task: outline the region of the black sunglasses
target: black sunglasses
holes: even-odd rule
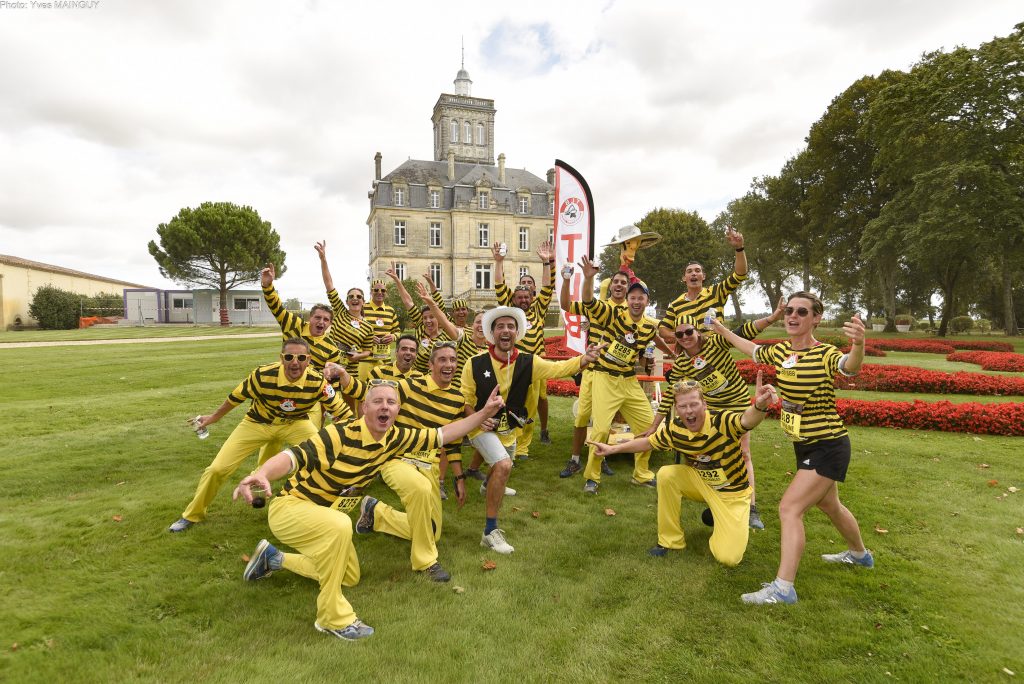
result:
[[[681,339],[687,336],[695,335],[697,332],[695,328],[690,328],[682,331],[676,331],[674,336],[678,339]]]
[[[787,306],[784,310],[785,315],[789,316],[795,313],[801,317],[805,317],[811,312],[805,307],[796,307],[796,308]]]

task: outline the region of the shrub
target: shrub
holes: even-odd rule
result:
[[[980,319],[974,324],[979,332],[986,334],[991,332],[992,326],[991,321],[984,319]]]
[[[38,321],[40,328],[47,329],[77,329],[81,310],[81,301],[82,297],[78,294],[48,285],[44,285],[37,290],[29,307],[29,314]]]
[[[932,325],[930,320],[926,318],[922,318],[916,322],[916,327],[921,330],[928,330],[932,329]]]
[[[974,326],[974,321],[968,316],[956,316],[950,322],[950,330],[953,334],[970,332]]]
[[[913,325],[915,321],[914,317],[910,315],[903,314],[895,316],[895,325]]]
[[[120,316],[124,316],[124,302],[123,295],[114,293],[101,293],[96,295],[86,298],[82,309],[82,316],[99,316],[103,317]]]

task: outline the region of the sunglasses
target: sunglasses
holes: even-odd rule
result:
[[[694,328],[690,328],[682,331],[676,331],[674,336],[678,339],[682,339],[685,337],[693,335],[697,333],[697,330]]]
[[[372,288],[372,292],[377,293],[386,293],[386,288]]]
[[[294,360],[301,362],[305,362],[311,357],[307,354],[301,354],[283,353],[282,357],[286,362],[290,362]]]
[[[676,382],[673,386],[673,391],[678,393],[682,390],[690,390],[701,387],[697,381],[691,380],[684,380]]]
[[[805,317],[811,313],[806,307],[791,307],[787,306],[784,310],[785,315],[789,316],[795,313],[800,317]]]
[[[523,291],[532,292],[532,288],[530,286],[526,285],[518,285],[514,288],[514,292],[518,292]]]
[[[379,378],[373,378],[368,380],[367,379],[367,384],[371,387],[385,386],[398,389],[399,385],[395,380]]]
[[[361,300],[363,299],[363,295],[357,294],[352,294],[347,296],[348,299],[356,299]]]
[[[442,348],[447,348],[456,349],[457,345],[456,341],[441,341],[439,342],[435,342],[433,346],[435,349]]]

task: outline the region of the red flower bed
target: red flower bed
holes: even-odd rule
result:
[[[951,373],[921,369],[913,366],[864,364],[856,377],[837,376],[837,388],[894,392],[988,395],[1024,395],[1024,378],[988,375],[963,371]],[[761,366],[750,360],[738,360],[737,367],[743,379],[751,385],[755,382],[757,370],[762,370],[764,382],[775,382],[776,377],[775,368],[770,366]]]
[[[837,399],[837,411],[846,424],[877,427],[893,427],[897,428],[1012,436],[1024,436],[1024,403],[1003,403],[993,404],[937,402],[898,402]]]
[[[564,336],[558,336],[556,337],[549,337],[544,340],[545,350],[543,354],[544,358],[555,360],[561,360],[573,357],[579,354],[565,346],[565,340]]]
[[[986,370],[1010,372],[1024,372],[1024,355],[1015,353],[982,351],[960,351],[948,354],[945,360],[977,364]]]
[[[547,390],[549,396],[562,396],[573,397],[578,396],[579,388],[573,380],[547,380]]]
[[[1014,348],[1012,344],[1004,342],[990,341],[951,341],[952,346],[957,349],[962,350],[988,351],[1005,352],[1014,352]]]

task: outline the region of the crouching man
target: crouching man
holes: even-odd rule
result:
[[[651,449],[676,451],[686,459],[683,464],[662,466],[657,475],[658,509],[658,544],[648,551],[653,556],[665,556],[669,551],[685,549],[685,537],[680,521],[681,498],[707,503],[704,520],[715,527],[709,541],[710,550],[717,561],[727,566],[737,566],[743,558],[749,535],[748,521],[751,492],[740,444],[741,436],[761,423],[769,406],[778,399],[774,387],[763,384],[759,371],[753,404],[744,411],[708,409],[699,382],[683,381],[675,387],[675,417],[663,423],[653,435],[612,446],[594,442],[597,455],[603,457],[617,453],[634,453]]]

